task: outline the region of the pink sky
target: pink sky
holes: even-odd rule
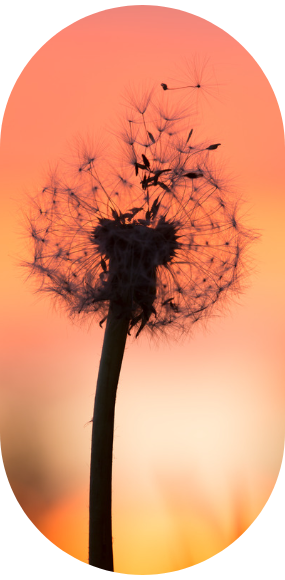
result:
[[[8,474],[16,495],[32,520],[54,542],[83,560],[87,553],[87,539],[83,546],[71,535],[68,544],[66,530],[72,525],[65,514],[85,530],[89,455],[90,426],[83,427],[90,420],[103,332],[96,326],[86,333],[52,310],[48,301],[38,301],[19,273],[17,257],[25,242],[19,235],[20,207],[25,191],[33,193],[42,183],[46,167],[63,155],[68,141],[79,132],[102,132],[110,117],[119,114],[124,87],[147,78],[160,81],[178,77],[193,49],[200,59],[210,56],[210,75],[219,88],[218,98],[203,102],[199,120],[207,137],[222,142],[220,160],[236,178],[237,187],[250,205],[249,222],[261,230],[262,238],[254,250],[255,269],[247,292],[224,319],[212,321],[209,332],[198,331],[191,340],[171,344],[149,345],[146,339],[128,345],[120,382],[116,418],[114,474],[114,549],[118,572],[143,574],[164,572],[185,567],[209,557],[229,544],[260,512],[274,486],[281,463],[284,441],[284,280],[282,235],[284,208],[284,139],[281,117],[273,91],[260,68],[240,44],[211,23],[180,11],[155,7],[137,6],[102,12],[83,19],[59,33],[38,51],[19,77],[9,99],[2,127],[1,188],[5,192],[2,228],[10,254],[4,253],[2,316],[5,331],[3,453]],[[28,462],[34,478],[31,489],[21,476],[21,465]],[[244,520],[237,524],[237,507],[241,505]],[[156,557],[150,547],[156,542]],[[65,446],[72,440],[72,451]],[[187,546],[194,546],[190,557]],[[133,559],[128,558],[131,544]]]

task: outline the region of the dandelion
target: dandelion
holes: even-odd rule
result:
[[[218,178],[211,160],[221,143],[195,144],[195,136],[185,111],[167,99],[171,97],[160,89],[160,103],[153,89],[140,96],[128,95],[128,112],[119,132],[116,151],[109,151],[107,160],[88,146],[80,146],[77,174],[63,167],[55,172],[33,202],[29,218],[29,230],[35,256],[28,265],[32,275],[37,277],[39,291],[53,295],[71,316],[93,317],[102,325],[106,322],[105,334],[97,384],[93,420],[91,459],[89,561],[90,565],[113,571],[111,503],[112,454],[115,400],[121,365],[128,334],[161,333],[187,332],[199,321],[207,320],[211,314],[224,307],[229,297],[237,294],[242,290],[245,271],[244,262],[248,245],[255,235],[241,223],[239,202],[229,194],[223,180]]]

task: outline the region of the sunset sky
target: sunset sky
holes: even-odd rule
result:
[[[88,544],[88,484],[92,409],[103,334],[98,326],[80,328],[52,308],[50,301],[34,295],[18,265],[20,259],[28,257],[21,210],[27,207],[26,194],[34,195],[44,183],[47,170],[63,157],[75,135],[103,135],[122,110],[124,90],[132,84],[185,81],[194,58],[199,71],[209,58],[203,80],[207,89],[195,103],[194,122],[203,137],[222,144],[215,156],[247,203],[247,223],[262,233],[252,252],[252,269],[247,290],[222,318],[213,318],[207,330],[199,329],[187,341],[151,342],[142,336],[138,341],[129,340],[122,370],[117,398],[113,470],[113,526],[115,571],[134,574],[153,574],[182,569],[207,559],[234,541],[257,517],[273,489],[280,468],[284,444],[284,299],[285,291],[284,254],[285,177],[283,128],[279,108],[270,84],[256,62],[238,42],[208,21],[177,10],[148,6],[134,6],[106,11],[79,20],[48,41],[24,68],[11,94],[3,120],[0,165],[2,206],[1,231],[5,241],[1,248],[3,266],[1,271],[4,381],[1,417],[3,457],[10,483],[21,506],[41,532],[63,550],[86,563]]]

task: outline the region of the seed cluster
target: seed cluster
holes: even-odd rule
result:
[[[48,183],[34,200],[29,220],[30,235],[33,241],[33,261],[29,263],[30,270],[38,279],[38,289],[56,295],[72,314],[95,314],[102,323],[106,318],[110,303],[116,304],[117,316],[127,318],[138,335],[143,328],[166,330],[176,326],[185,331],[196,322],[210,315],[214,306],[223,306],[229,295],[239,292],[244,275],[244,259],[246,248],[255,235],[241,224],[239,203],[229,193],[214,169],[212,158],[220,143],[196,143],[189,113],[168,96],[168,86],[163,83],[158,99],[154,91],[146,91],[141,96],[131,95],[126,113],[126,118],[117,134],[117,151],[109,157],[119,160],[116,168],[97,152],[83,145],[79,152],[79,162],[74,179],[65,171],[53,174]]]

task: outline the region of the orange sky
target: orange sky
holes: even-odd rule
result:
[[[5,341],[3,350],[4,376],[3,455],[8,475],[19,501],[40,530],[64,550],[83,560],[87,558],[86,512],[88,504],[88,476],[91,427],[86,424],[91,417],[103,331],[97,327],[80,329],[52,310],[48,301],[38,300],[24,282],[16,262],[26,243],[21,232],[21,207],[26,191],[33,194],[43,182],[46,168],[62,156],[75,134],[102,134],[106,125],[120,113],[125,86],[137,83],[185,78],[186,60],[211,58],[207,74],[214,94],[198,103],[201,134],[222,144],[217,157],[235,178],[236,187],[249,203],[249,223],[260,230],[263,236],[254,249],[255,268],[249,289],[224,319],[211,321],[209,333],[198,330],[190,341],[150,345],[145,338],[129,343],[124,360],[117,402],[114,453],[114,550],[116,571],[141,574],[165,572],[190,566],[225,548],[254,520],[268,498],[280,468],[284,442],[284,314],[283,219],[285,207],[284,188],[284,139],[281,117],[273,91],[260,68],[240,44],[211,23],[180,11],[149,6],[137,6],[106,11],[80,20],[54,37],[37,52],[20,76],[10,96],[2,126],[0,170],[4,212],[0,229],[3,235],[2,308]]]

